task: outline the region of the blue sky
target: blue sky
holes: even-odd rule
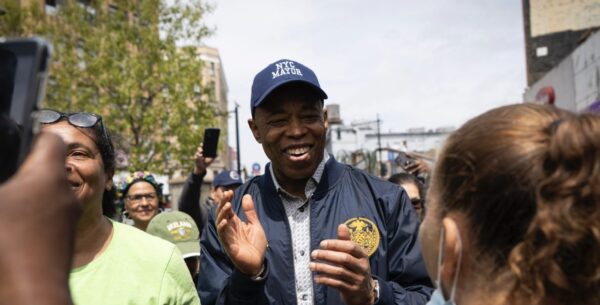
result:
[[[253,76],[271,62],[284,58],[297,60],[314,70],[329,98],[326,102],[340,104],[342,118],[348,123],[354,120],[374,120],[378,113],[383,121],[382,130],[403,131],[414,126],[430,129],[447,126],[459,126],[468,119],[494,107],[521,101],[526,84],[524,40],[521,1],[515,0],[431,0],[415,1],[393,0],[358,1],[354,0],[221,0],[212,2],[216,7],[206,20],[208,25],[216,28],[216,33],[204,42],[219,49],[229,87],[230,109],[235,101],[240,104],[240,119],[242,164],[248,167],[255,162],[263,164],[268,161],[259,145],[254,141],[246,122],[250,115],[249,108],[250,92]],[[230,143],[235,146],[234,126],[232,121]]]

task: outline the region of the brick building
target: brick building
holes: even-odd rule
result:
[[[525,44],[528,86],[532,85],[548,72],[555,67],[568,55],[572,52],[596,30],[600,27],[600,2],[596,0],[580,0],[576,1],[566,0],[522,0],[525,37]]]

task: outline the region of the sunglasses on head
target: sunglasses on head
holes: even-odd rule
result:
[[[98,115],[91,113],[84,112],[64,113],[53,110],[48,109],[44,109],[37,112],[36,116],[40,124],[52,124],[58,122],[64,118],[66,118],[69,124],[76,127],[85,128],[91,128],[100,123],[102,130],[102,136],[108,144],[109,140],[108,135],[104,125],[102,122],[102,117]]]
[[[101,122],[102,118],[95,114],[83,112],[69,113],[64,113],[53,110],[45,109],[40,111],[36,114],[40,123],[46,124],[50,124],[55,123],[59,121],[64,118],[67,118],[68,122],[72,125],[78,127],[86,128],[90,128],[94,126],[99,122]]]

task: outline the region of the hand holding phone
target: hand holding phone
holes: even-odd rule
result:
[[[413,158],[409,156],[404,152],[399,152],[398,155],[395,160],[397,164],[406,170],[407,168],[416,163],[416,160]]]
[[[219,128],[206,128],[204,132],[203,145],[202,150],[203,148],[203,156],[209,158],[216,158],[217,156],[218,142],[219,138],[220,130]]]
[[[29,146],[36,128],[35,121],[32,117],[32,113],[38,109],[38,105],[44,95],[50,52],[50,45],[45,41],[39,38],[29,38],[9,39],[0,38],[0,142],[6,147],[0,151],[0,182],[11,177],[29,151]]]

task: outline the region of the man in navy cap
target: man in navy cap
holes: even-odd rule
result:
[[[213,186],[211,189],[211,197],[215,204],[219,204],[223,199],[224,195],[226,191],[235,191],[241,184],[242,186],[242,181],[237,171],[224,170],[214,177]]]
[[[339,163],[326,153],[327,114],[322,103],[327,97],[312,70],[295,61],[283,59],[271,64],[256,75],[253,81],[251,103],[252,117],[248,122],[256,141],[261,144],[271,163],[267,165],[265,175],[256,177],[242,185],[235,193],[227,192],[224,199],[210,215],[207,227],[202,239],[201,274],[197,287],[203,304],[418,304],[425,304],[432,291],[417,242],[418,219],[405,192],[397,186],[369,175],[350,166]]]

